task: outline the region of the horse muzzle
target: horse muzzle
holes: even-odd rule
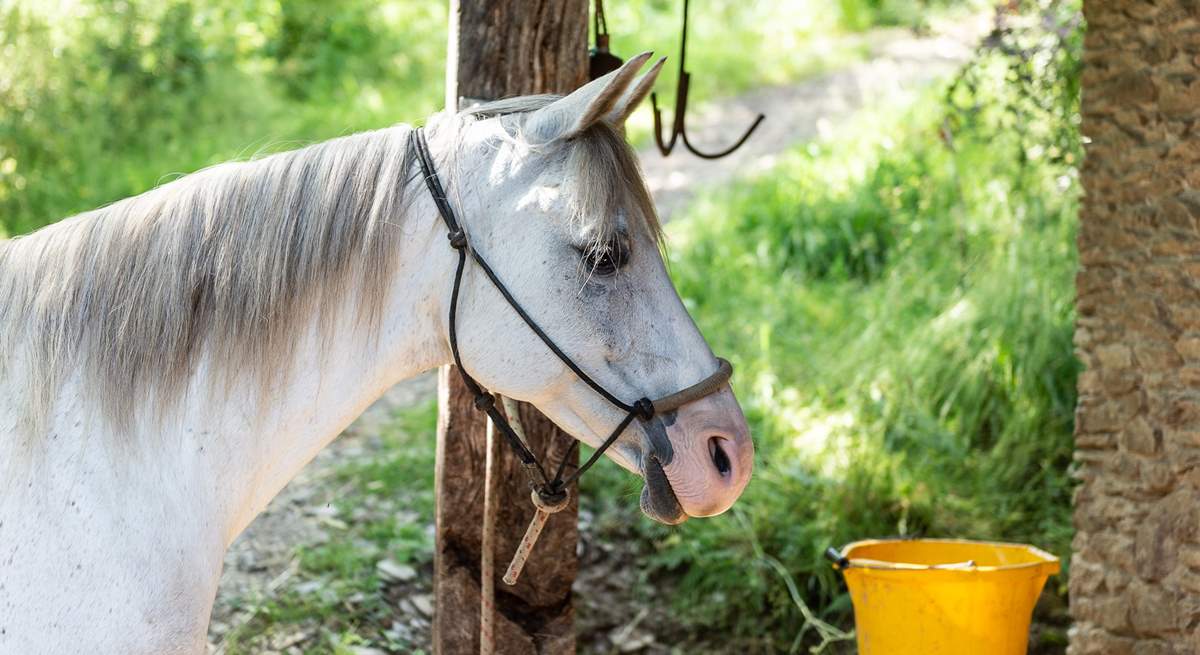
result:
[[[741,494],[749,480],[753,471],[754,449],[744,415],[730,387],[726,385],[718,391],[681,407],[663,420],[671,452],[661,454],[657,448],[650,449],[643,462],[643,475],[646,481],[641,498],[642,511],[649,517],[667,524],[677,524],[691,517],[701,517],[717,515],[729,509]]]

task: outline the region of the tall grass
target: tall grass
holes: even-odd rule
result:
[[[941,95],[928,97],[908,112],[879,111],[858,121],[837,138],[800,149],[762,178],[711,194],[670,226],[672,276],[712,347],[736,364],[735,388],[751,420],[759,455],[755,477],[730,515],[666,529],[638,521],[640,531],[657,541],[656,576],[673,584],[678,608],[691,623],[730,632],[750,646],[772,651],[814,641],[795,640],[808,622],[772,563],[777,561],[808,604],[836,623],[849,619],[840,581],[821,556],[824,549],[867,537],[944,536],[1033,542],[1066,558],[1070,544],[1070,455],[1077,365],[1072,353],[1074,244],[1076,206],[1078,30],[1073,7],[1054,5],[1046,16],[1062,33],[1036,28],[1042,13],[1008,19],[1026,27],[1005,33]],[[617,480],[592,478],[588,488],[609,511],[622,502],[607,491]],[[1029,89],[1012,82],[1019,72],[1029,76]],[[1066,593],[1060,580],[1051,592]]]

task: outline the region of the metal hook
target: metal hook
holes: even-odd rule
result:
[[[656,92],[651,94],[651,99],[654,123],[654,134],[657,147],[664,157],[669,156],[675,146],[678,139],[682,139],[683,144],[692,154],[705,159],[717,159],[729,155],[741,147],[764,119],[765,115],[760,113],[754,121],[739,139],[726,149],[713,153],[706,153],[698,150],[689,142],[685,125],[688,93],[690,84],[690,74],[685,69],[686,61],[687,31],[689,0],[683,0],[683,20],[678,81],[673,119],[672,131],[669,141],[664,141],[661,112],[658,105]]]

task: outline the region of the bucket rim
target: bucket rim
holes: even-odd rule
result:
[[[994,572],[1003,571],[1040,570],[1049,575],[1057,574],[1061,569],[1060,558],[1038,547],[1025,543],[946,538],[923,538],[915,539],[894,538],[890,539],[866,539],[848,543],[840,550],[843,560],[849,564],[844,567],[838,566],[844,573],[849,569],[863,569],[885,571],[922,571],[945,572]],[[849,554],[854,548],[893,543],[965,544],[983,546],[1017,547],[1025,549],[1042,560],[1017,564],[959,567],[948,567],[944,565],[931,565],[850,558]]]

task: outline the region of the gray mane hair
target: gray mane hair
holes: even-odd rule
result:
[[[28,366],[29,417],[37,434],[66,376],[77,371],[84,389],[94,390],[106,417],[127,429],[139,400],[152,393],[163,405],[179,398],[202,354],[209,355],[215,380],[230,381],[237,370],[251,370],[266,387],[273,373],[288,366],[306,314],[331,322],[339,299],[356,293],[363,322],[376,322],[393,271],[396,230],[385,229],[402,211],[404,180],[411,174],[407,145],[408,127],[397,127],[345,137],[252,161],[228,163],[208,168],[142,194],[63,221],[0,246],[0,351],[5,359],[24,349]]]
[[[264,394],[286,377],[302,332],[316,315],[327,330],[347,297],[357,299],[356,324],[375,337],[396,265],[398,230],[393,229],[418,178],[408,147],[409,126],[397,126],[344,137],[251,161],[222,164],[191,174],[142,194],[69,218],[23,237],[0,242],[0,379],[14,374],[9,361],[25,361],[29,379],[16,381],[28,391],[26,428],[40,436],[62,385],[73,373],[98,401],[103,415],[121,429],[129,429],[142,399],[153,398],[158,417],[181,398],[195,369],[203,360],[216,384],[228,384],[244,373],[252,376]],[[568,175],[579,181],[575,213],[597,221],[603,233],[616,223],[616,209],[641,218],[657,243],[662,233],[635,157],[618,128],[601,122],[574,139],[568,157]],[[450,117],[462,121],[531,111],[555,99],[543,96],[494,102]]]

